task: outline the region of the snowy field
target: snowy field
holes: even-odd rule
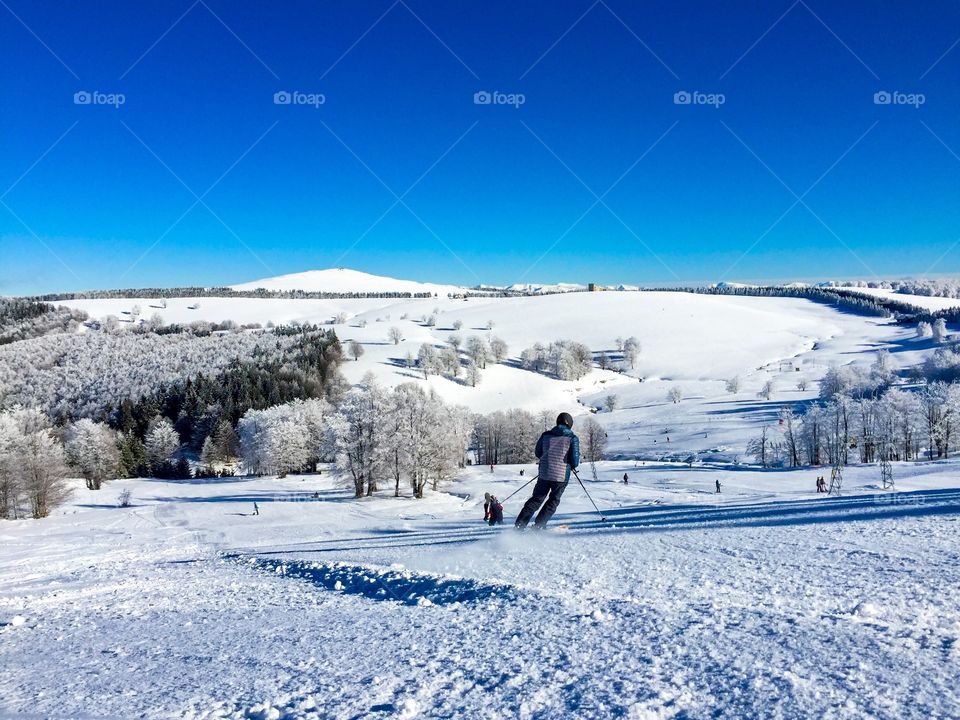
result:
[[[960,577],[960,483],[957,463],[894,465],[897,493],[880,491],[876,467],[848,468],[842,498],[816,495],[813,470],[783,472],[611,462],[601,464],[597,482],[582,474],[608,521],[601,522],[578,486],[570,486],[557,519],[570,530],[520,534],[482,524],[482,492],[490,489],[503,498],[522,484],[516,467],[470,469],[444,491],[418,501],[384,496],[355,502],[330,475],[210,481],[115,481],[96,493],[78,488],[71,503],[44,522],[4,522],[0,534],[0,715],[85,718],[411,718],[730,717],[943,718],[960,716],[960,613],[955,596]],[[134,494],[131,508],[114,507],[125,487]],[[526,493],[505,503],[508,524]]]
[[[568,487],[555,522],[569,529],[521,533],[482,524],[483,492],[506,498],[536,472],[534,467],[470,468],[420,501],[390,491],[357,501],[328,466],[321,475],[180,481],[118,480],[95,492],[78,485],[71,500],[46,520],[0,522],[0,716],[111,718],[729,718],[760,717],[897,718],[960,717],[957,683],[960,672],[960,461],[893,463],[896,492],[882,490],[877,465],[847,467],[841,498],[815,493],[815,478],[830,469],[759,470],[745,448],[786,404],[799,410],[818,398],[817,383],[832,366],[873,363],[877,350],[888,349],[902,380],[937,347],[908,328],[797,299],[697,295],[674,292],[604,292],[515,298],[312,300],[217,298],[153,300],[80,300],[64,303],[98,317],[160,314],[164,322],[327,323],[343,312],[347,320],[333,326],[342,342],[358,341],[365,352],[341,367],[351,384],[371,373],[386,388],[414,381],[476,412],[521,408],[595,417],[608,435],[607,461],[580,473],[607,520],[601,521],[578,484]],[[615,340],[634,336],[643,345],[635,366],[622,372],[596,369],[575,382],[521,368],[519,354],[536,342],[576,340],[619,361]],[[505,340],[509,358],[482,371],[480,385],[434,375],[427,379],[404,361],[424,343],[442,347],[453,334]],[[505,502],[508,527],[530,489]],[[369,276],[358,292],[390,289]],[[117,507],[120,492],[131,490],[133,506]],[[679,404],[666,399],[671,389],[682,391]],[[403,335],[396,345],[388,337],[393,326]],[[276,278],[279,288],[304,281]],[[724,387],[736,375],[739,392]]]
[[[815,397],[814,383],[832,365],[856,361],[869,364],[876,349],[889,348],[903,365],[917,362],[931,343],[914,341],[909,330],[887,321],[836,312],[830,307],[804,300],[700,295],[676,292],[606,292],[510,298],[433,299],[291,300],[235,298],[171,298],[163,310],[155,300],[104,299],[67,301],[63,304],[85,310],[94,318],[121,314],[138,304],[144,317],[157,313],[168,323],[233,320],[238,323],[329,322],[340,313],[347,313],[347,323],[332,325],[343,344],[356,339],[365,348],[361,359],[344,363],[343,374],[354,383],[370,371],[387,388],[411,380],[434,388],[445,399],[481,412],[517,407],[535,411],[562,406],[575,414],[603,405],[604,397],[614,393],[631,412],[617,414],[617,422],[627,428],[650,425],[641,435],[624,434],[625,445],[616,445],[619,434],[611,435],[613,452],[659,453],[660,420],[673,414],[665,395],[676,384],[688,399],[682,411],[688,422],[692,412],[702,416],[689,428],[694,435],[732,423],[754,424],[764,417],[760,403],[748,403],[766,381],[773,380],[776,392],[766,409]],[[622,374],[597,370],[573,383],[524,370],[517,365],[520,352],[538,342],[546,344],[559,339],[575,340],[616,357],[615,339],[636,336],[643,347],[635,367]],[[503,365],[488,365],[477,388],[464,381],[434,375],[427,379],[404,363],[407,353],[415,357],[423,342],[442,347],[454,333],[465,342],[470,336],[499,337],[507,343],[510,357]],[[742,378],[741,406],[752,405],[759,414],[725,412],[725,380],[736,375]],[[387,337],[392,326],[401,330],[404,339],[396,346]],[[799,393],[795,386],[802,376],[811,383],[811,391]],[[438,309],[434,328],[419,321],[432,315]]]

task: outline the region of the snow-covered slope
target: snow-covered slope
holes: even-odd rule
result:
[[[446,490],[419,501],[386,493],[356,501],[330,474],[198,481],[117,480],[94,492],[79,486],[72,502],[47,520],[0,522],[0,717],[320,720],[328,718],[807,718],[960,718],[956,681],[960,667],[960,610],[955,600],[960,571],[956,556],[960,495],[956,462],[894,464],[899,493],[880,492],[877,467],[849,467],[841,499],[814,493],[814,472],[628,463],[600,463],[597,482],[580,473],[608,520],[602,523],[576,483],[565,492],[557,521],[569,523],[567,532],[519,533],[481,523],[484,491],[504,498],[522,485],[518,467],[469,468]],[[528,493],[522,492],[504,504],[508,524]],[[133,492],[132,507],[115,506],[123,489]]]
[[[911,304],[932,311],[936,311],[960,306],[960,299],[933,296],[915,295],[900,293],[890,289],[859,287],[841,287],[839,289],[879,298]]]
[[[427,292],[443,297],[449,294],[462,293],[463,289],[457,286],[404,280],[370,274],[346,268],[314,270],[251,281],[230,286],[235,290],[246,291],[260,289],[279,291],[299,290],[314,292],[347,293],[382,293],[386,292],[407,293],[422,293]]]

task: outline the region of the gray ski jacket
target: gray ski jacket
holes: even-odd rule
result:
[[[543,433],[536,443],[535,454],[539,461],[539,480],[551,482],[569,482],[571,470],[578,467],[580,460],[580,445],[578,436],[570,429],[563,425],[557,425],[552,429]]]

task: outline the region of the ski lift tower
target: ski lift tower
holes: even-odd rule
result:
[[[889,489],[894,490],[895,488],[890,459],[891,454],[889,444],[885,443],[881,452],[880,460],[880,464],[882,487],[885,490]]]
[[[832,496],[835,495],[839,497],[841,495],[842,487],[842,465],[839,460],[833,465],[831,472],[831,478],[828,495]]]

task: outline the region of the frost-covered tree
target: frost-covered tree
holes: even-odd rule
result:
[[[767,467],[773,464],[775,453],[768,426],[763,426],[760,437],[749,440],[747,447],[747,453],[753,456],[758,463],[763,467]]]
[[[508,354],[508,346],[500,337],[491,337],[489,344],[490,355],[495,363],[502,363],[506,358]]]
[[[15,414],[12,412],[0,413],[0,519],[17,518],[19,514],[20,499],[23,491],[23,480],[20,470],[19,456],[22,442],[22,433]]]
[[[83,418],[74,423],[66,432],[65,445],[66,456],[71,465],[84,477],[88,489],[97,490],[101,488],[103,482],[114,479],[118,476],[120,463],[117,434],[105,424],[96,423],[89,419]]]
[[[939,317],[935,321],[932,327],[932,337],[937,342],[946,342],[948,335],[945,318]]]
[[[604,406],[607,412],[611,412],[615,410],[618,404],[618,397],[614,394],[608,394],[605,398],[604,402]]]
[[[350,356],[354,358],[355,361],[358,361],[360,357],[364,354],[365,350],[361,343],[355,340],[351,340],[348,345],[348,352]]]
[[[920,321],[917,326],[916,335],[919,338],[925,338],[932,337],[933,333],[932,327],[930,323],[925,321]]]
[[[145,439],[145,445],[148,458],[152,468],[155,469],[168,462],[179,449],[180,445],[180,438],[168,419],[157,416],[150,424]]]
[[[457,331],[459,331],[463,326],[463,321],[459,319],[456,319],[452,324],[453,329]]]
[[[584,460],[590,462],[596,462],[602,460],[608,441],[607,434],[599,423],[593,417],[589,417],[578,427],[578,433],[581,443],[581,455]]]
[[[631,369],[635,368],[636,362],[639,356],[641,349],[640,341],[635,337],[631,336],[623,342],[623,348],[622,352],[625,360],[629,365]]]
[[[455,378],[459,377],[460,367],[460,356],[456,349],[449,346],[440,351],[439,360],[444,370],[450,377]]]
[[[439,358],[436,348],[432,345],[428,343],[422,343],[418,352],[417,363],[420,369],[424,374],[425,380],[431,374],[439,373],[441,369]]]
[[[726,392],[733,394],[739,393],[741,389],[741,380],[739,376],[733,376],[726,381],[725,386]]]
[[[357,388],[351,391],[329,421],[333,435],[337,466],[350,480],[356,497],[373,494],[377,488],[377,475],[382,466],[385,435],[381,419],[387,409],[383,390],[373,382],[366,386]]]
[[[460,347],[462,343],[462,339],[460,335],[455,333],[453,333],[448,336],[447,341],[448,343],[454,350],[459,351]]]
[[[214,430],[206,439],[203,446],[202,457],[203,462],[209,466],[220,463],[226,463],[234,461],[238,457],[239,447],[239,439],[235,430],[228,420],[222,420],[217,425]]]
[[[465,350],[468,356],[475,365],[480,369],[484,369],[490,356],[490,349],[485,339],[478,336],[472,336],[467,339]]]
[[[678,386],[672,386],[667,395],[667,399],[674,404],[678,404],[682,400],[683,394],[682,389]]]
[[[335,315],[334,319],[334,323],[339,325],[346,324],[349,315],[345,312],[340,312]]]
[[[389,329],[388,334],[388,338],[394,345],[398,345],[403,339],[403,334],[400,328],[394,326]]]
[[[601,351],[597,357],[597,363],[598,367],[602,370],[607,370],[610,366],[610,360],[608,355],[606,351]]]
[[[541,343],[537,343],[530,348],[523,350],[521,354],[521,364],[524,369],[536,372],[543,372],[546,368],[547,357],[545,348]]]
[[[769,401],[772,397],[774,390],[774,384],[773,380],[769,379],[762,385],[761,390],[757,393],[757,397]]]
[[[241,419],[237,427],[241,454],[246,471],[255,474],[275,474],[282,477],[291,472],[313,470],[319,460],[331,454],[327,436],[329,404],[323,399],[296,400],[262,410],[250,410]]]
[[[797,390],[802,392],[807,390],[809,385],[809,381],[805,378],[801,378],[797,381],[796,386]]]
[[[47,428],[23,433],[18,460],[21,464],[22,482],[23,492],[29,503],[32,517],[36,519],[46,517],[52,509],[58,506],[69,496],[70,492],[65,480],[69,473],[63,448]]]
[[[471,387],[476,387],[481,382],[482,376],[479,367],[475,361],[471,359],[467,364],[466,373],[467,381]]]

